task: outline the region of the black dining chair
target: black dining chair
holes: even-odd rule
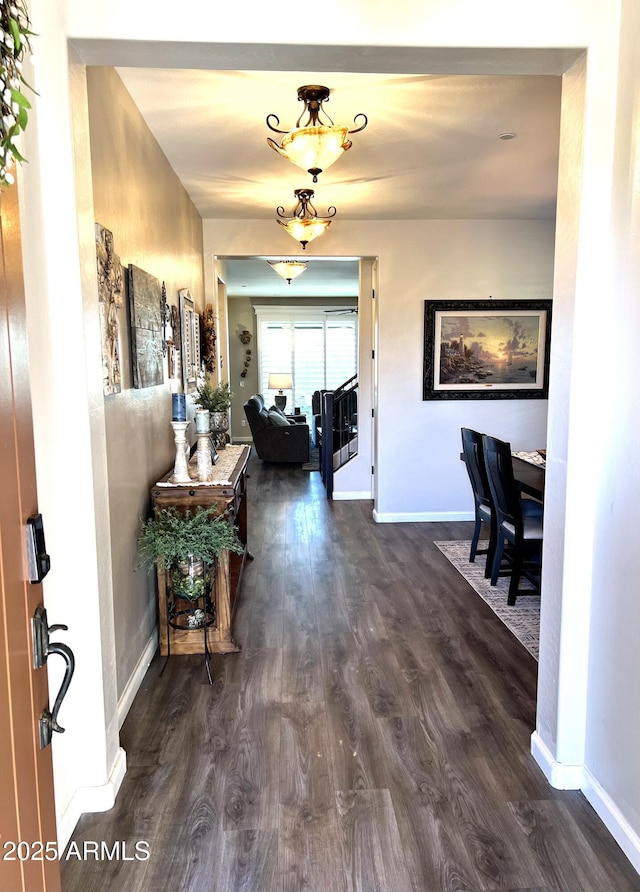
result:
[[[471,544],[469,562],[475,562],[476,554],[486,554],[485,578],[489,577],[491,573],[496,542],[495,517],[492,507],[491,494],[483,454],[482,434],[475,430],[463,427],[461,431],[464,460],[470,481],[474,499],[475,523]],[[489,540],[487,549],[477,549],[483,522],[489,525]]]
[[[540,503],[521,498],[519,488],[513,473],[511,447],[509,443],[490,436],[483,435],[483,454],[496,520],[496,544],[491,573],[491,584],[496,584],[503,562],[510,568],[510,580],[507,603],[511,606],[515,604],[517,596],[522,593],[519,587],[521,578],[526,578],[539,593],[543,536],[543,509]]]

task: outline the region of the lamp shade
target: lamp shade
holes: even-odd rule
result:
[[[307,263],[303,261],[287,260],[279,261],[267,261],[273,270],[290,284],[291,280],[302,274],[307,269]]]
[[[281,146],[273,145],[277,152],[305,171],[323,171],[333,164],[342,154],[352,146],[352,142],[347,137],[349,127],[343,126],[297,127],[283,138]],[[316,176],[313,181],[318,181]]]
[[[279,390],[290,389],[292,388],[292,375],[289,373],[269,373],[268,384],[269,389],[275,389]]]
[[[279,220],[278,221],[295,240],[299,241],[304,249],[308,243],[312,241],[323,233],[332,222],[329,220],[298,218],[294,218],[286,223]]]

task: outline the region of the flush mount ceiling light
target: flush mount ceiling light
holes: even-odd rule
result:
[[[332,218],[336,213],[336,208],[332,206],[327,209],[327,216],[319,217],[315,208],[311,203],[311,199],[314,195],[314,189],[297,189],[293,192],[297,199],[297,204],[289,218],[286,214],[283,207],[279,206],[276,210],[278,217],[283,218],[277,220],[293,238],[300,242],[304,251],[309,242],[321,235],[329,226]]]
[[[279,125],[279,118],[274,114],[269,114],[266,119],[267,126],[272,131],[283,135],[282,144],[278,145],[273,139],[267,138],[268,144],[281,155],[312,175],[313,182],[317,182],[318,175],[332,164],[353,145],[347,136],[362,131],[368,124],[367,116],[361,112],[354,117],[354,124],[360,118],[364,119],[364,124],[350,131],[347,126],[335,125],[323,108],[323,102],[329,101],[330,89],[319,85],[308,85],[298,88],[298,100],[304,102],[304,108],[293,130],[285,132],[272,124]],[[307,120],[302,124],[303,116],[308,115]]]
[[[267,261],[273,270],[290,284],[292,280],[302,274],[307,269],[307,263],[302,261],[288,260],[283,260],[279,261]]]

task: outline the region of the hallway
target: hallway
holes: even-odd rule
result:
[[[249,545],[256,559],[247,565],[236,616],[234,638],[242,647],[241,654],[212,657],[213,686],[209,686],[201,657],[172,657],[160,679],[163,662],[156,655],[121,732],[128,768],[115,808],[109,812],[82,817],[61,870],[64,892],[437,892],[640,892],[639,878],[581,794],[551,789],[528,752],[534,724],[537,664],[433,545],[433,540],[470,538],[471,524],[374,524],[369,502],[327,502],[317,473],[290,466],[268,466],[252,458],[249,467]],[[86,843],[103,842],[110,851],[119,840],[119,859],[80,858]]]

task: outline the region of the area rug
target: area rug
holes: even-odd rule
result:
[[[314,446],[310,447],[309,461],[302,464],[302,470],[311,471],[320,471],[319,458],[319,449]]]
[[[434,543],[451,563],[537,661],[538,656],[540,609],[540,595],[531,595],[519,596],[514,607],[507,606],[507,598],[509,583],[509,577],[499,578],[496,586],[491,586],[489,580],[484,577],[485,563],[485,555],[477,555],[474,563],[469,563],[470,541],[443,541]],[[524,581],[520,584],[523,589],[530,587],[528,582]],[[478,546],[486,548],[486,542],[480,542]]]

